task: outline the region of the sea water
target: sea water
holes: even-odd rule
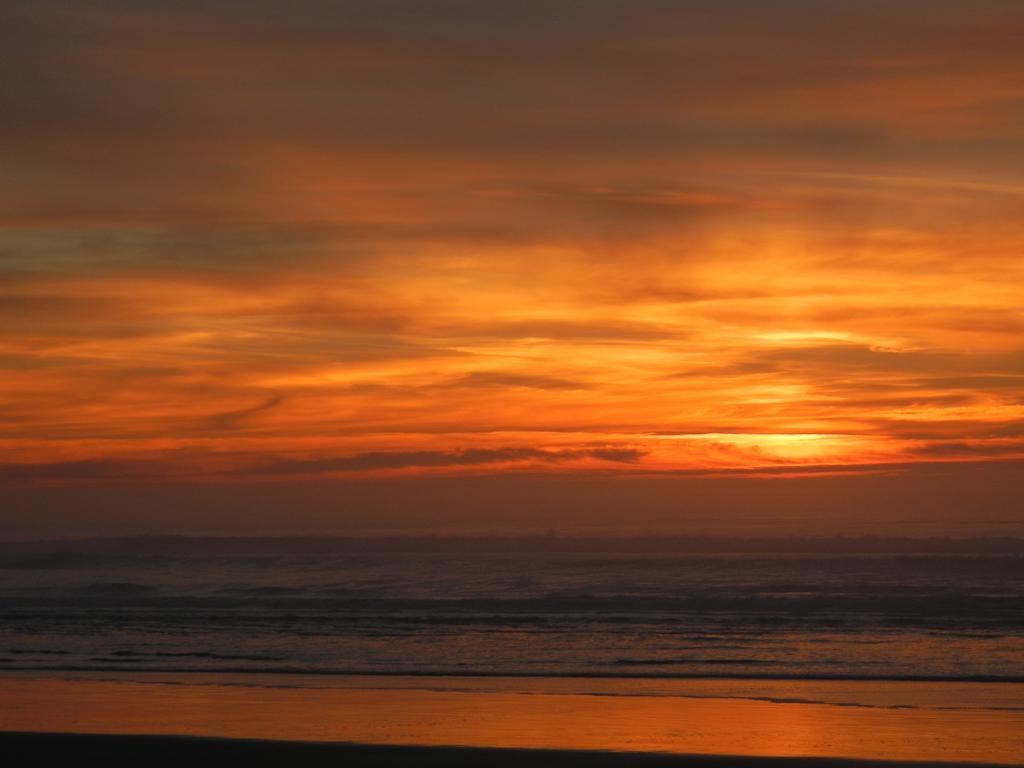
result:
[[[1010,555],[691,555],[382,553],[323,555],[57,555],[4,562],[0,572],[0,668],[17,671],[115,671],[123,675],[151,672],[489,676],[545,676],[754,679],[886,679],[1024,681],[1024,558]]]

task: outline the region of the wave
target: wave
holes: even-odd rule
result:
[[[101,566],[110,562],[110,558],[97,555],[79,552],[47,552],[45,553],[9,556],[0,556],[0,569],[17,570],[62,570],[79,569],[97,566]]]
[[[133,582],[100,582],[77,587],[74,591],[79,595],[87,595],[106,596],[120,598],[132,596],[148,595],[156,592],[157,588],[151,585]]]
[[[164,651],[146,652],[121,650],[123,651],[116,651],[111,655],[123,657],[158,658],[207,658],[219,660],[273,661],[283,661],[283,657],[264,655],[249,655],[223,654],[212,652],[168,652]]]
[[[663,659],[615,659],[612,664],[622,666],[645,666],[694,665],[772,665],[785,664],[786,662],[777,660],[730,658],[706,658],[693,657],[689,658]]]
[[[910,617],[932,615],[967,619],[982,615],[1024,623],[1024,603],[1019,594],[981,595],[968,592],[900,595],[872,593],[814,594],[713,594],[694,592],[669,596],[564,594],[529,597],[470,597],[466,598],[368,597],[305,595],[295,588],[273,587],[244,588],[235,595],[162,594],[157,586],[135,582],[98,582],[72,588],[69,594],[8,595],[0,597],[0,609],[43,607],[90,607],[243,608],[248,607],[325,609],[372,613],[396,613],[396,620],[415,621],[429,620],[430,615],[452,614],[507,615],[587,614],[597,620],[627,620],[638,614],[677,613],[708,611],[760,614],[813,613],[841,618],[846,613],[898,614]]]

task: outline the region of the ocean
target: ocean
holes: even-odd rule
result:
[[[1024,558],[1012,553],[630,553],[563,551],[386,552],[328,551],[186,547],[128,541],[113,548],[0,553],[0,731],[221,737],[347,743],[777,756],[781,755],[1020,765],[1024,751]]]
[[[0,569],[0,667],[14,671],[105,671],[128,675],[152,672],[658,678],[1024,681],[1024,558],[1014,555],[867,555],[528,553],[393,553],[333,554],[116,554],[60,553],[4,560]]]

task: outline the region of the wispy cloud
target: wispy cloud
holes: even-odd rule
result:
[[[114,0],[76,6],[44,0],[3,7],[0,143],[0,441],[3,483],[156,482],[171,478],[273,478],[497,474],[529,467],[552,475],[789,472],[1019,458],[1023,403],[1024,179],[1016,161],[1024,147],[1020,5],[998,1],[861,3],[617,0],[548,3],[543,24],[518,1],[444,4],[426,13],[421,3],[312,2],[284,15],[277,0],[142,5]]]

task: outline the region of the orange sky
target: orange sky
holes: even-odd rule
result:
[[[307,2],[56,3],[7,3],[2,12],[0,233],[0,483],[24,504],[15,516],[69,503],[65,488],[150,488],[155,500],[172,484],[196,489],[234,489],[224,527],[240,526],[240,510],[274,486],[339,488],[465,477],[563,478],[568,485],[547,495],[549,506],[574,498],[571,483],[618,478],[655,500],[665,479],[770,478],[771,484],[944,470],[969,490],[979,462],[1003,468],[1001,482],[1015,482],[1024,448],[1024,11],[1018,2],[624,1],[560,2]],[[468,521],[488,526],[487,500],[480,500]],[[158,528],[177,513],[163,507],[144,523]],[[760,491],[739,494],[756,507]]]

